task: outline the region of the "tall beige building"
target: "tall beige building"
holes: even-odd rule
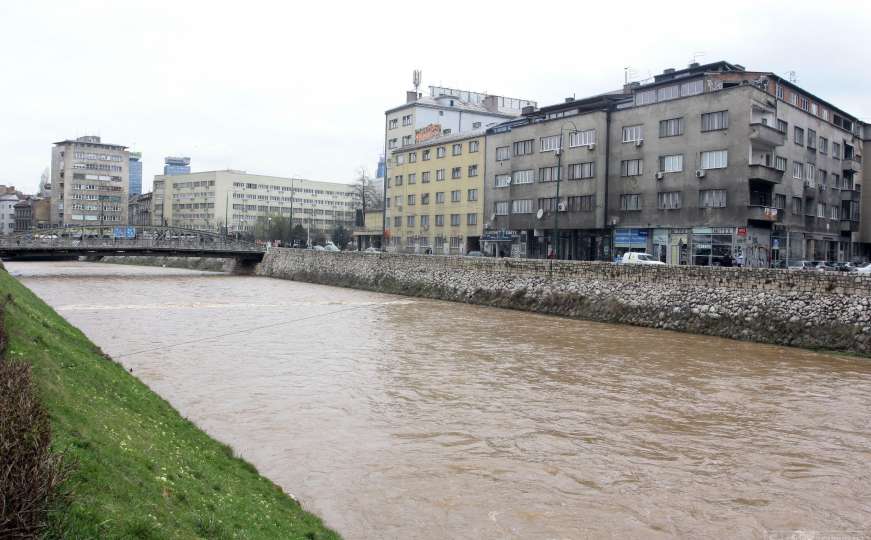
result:
[[[118,225],[127,223],[127,203],[129,187],[129,153],[126,146],[103,143],[99,136],[84,136],[73,140],[65,140],[54,143],[51,165],[51,223],[55,226],[81,226]]]
[[[155,175],[152,209],[152,224],[203,230],[221,231],[226,225],[229,232],[253,232],[258,219],[277,216],[291,218],[294,225],[299,224],[316,232],[328,234],[339,225],[349,228],[353,227],[357,205],[353,186],[339,183],[259,175],[235,170],[224,170],[175,175]]]

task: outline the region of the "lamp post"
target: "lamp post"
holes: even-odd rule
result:
[[[559,234],[559,216],[561,172],[561,159],[563,148],[563,135],[566,125],[570,124],[572,128],[571,134],[578,132],[577,126],[571,121],[565,121],[560,128],[558,147],[556,151],[557,160],[556,183],[556,197],[555,199],[556,205],[554,216],[553,237],[555,257],[559,261],[561,253],[560,246],[561,244]]]

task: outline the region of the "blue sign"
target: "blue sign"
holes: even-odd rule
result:
[[[517,234],[511,231],[502,230],[498,231],[492,231],[483,233],[481,237],[481,241],[506,242],[512,242],[517,238]]]
[[[646,248],[649,234],[649,229],[615,229],[614,234],[614,247],[633,247]]]
[[[136,234],[135,227],[129,226],[115,226],[113,229],[113,238],[126,238],[130,239],[135,238]]]

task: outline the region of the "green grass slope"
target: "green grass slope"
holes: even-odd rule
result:
[[[248,463],[233,456],[232,449],[209,437],[114,361],[106,357],[93,343],[9,274],[0,269],[0,295],[12,298],[7,304],[6,326],[9,337],[8,358],[31,363],[39,396],[52,418],[54,446],[78,462],[68,486],[73,492],[69,508],[53,517],[54,527],[49,536],[68,538],[231,538],[332,539],[338,537]]]

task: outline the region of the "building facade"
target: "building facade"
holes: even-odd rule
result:
[[[765,266],[789,259],[848,260],[866,258],[869,239],[860,228],[862,125],[856,118],[771,73],[746,71],[741,65],[719,62],[702,66],[695,64],[683,70],[667,70],[645,85],[627,85],[624,91],[538,109],[488,131],[486,209],[493,212],[495,231],[511,250],[499,244],[500,253],[526,256],[608,260],[627,251],[645,251],[670,264]]]
[[[225,227],[229,233],[253,233],[258,219],[276,216],[291,218],[293,225],[301,225],[315,234],[329,234],[339,225],[353,230],[355,218],[355,210],[358,206],[353,186],[346,184],[250,174],[243,171],[225,170],[155,177],[152,201],[152,223],[201,230],[222,231]]]
[[[179,157],[169,156],[165,158],[164,172],[164,176],[169,176],[185,174],[190,174],[191,170],[190,165],[191,161],[191,157]]]
[[[388,250],[421,253],[461,254],[479,250],[484,223],[483,200],[486,155],[484,129],[467,133],[438,137],[418,144],[395,150],[390,156],[394,164],[391,175],[387,180],[387,216]]]
[[[19,196],[15,193],[8,193],[0,195],[0,234],[4,235],[15,232],[16,228],[16,218],[15,207],[20,201]]]
[[[51,172],[51,223],[57,226],[87,226],[127,224],[127,202],[129,190],[129,153],[125,146],[102,143],[100,137],[85,136],[72,140],[66,140],[55,143],[52,151]]]
[[[152,193],[146,193],[144,194],[131,196],[128,202],[128,225],[141,226],[152,225]]]
[[[141,152],[129,152],[129,196],[141,195],[142,191],[142,171]]]

